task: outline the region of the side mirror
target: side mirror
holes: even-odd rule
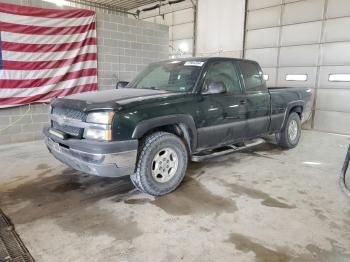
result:
[[[224,93],[226,92],[226,88],[224,83],[221,81],[214,81],[208,84],[207,90],[206,90],[201,93],[205,95],[210,94],[215,94]]]
[[[129,83],[130,82],[124,81],[118,81],[116,87],[116,89],[122,88],[126,87]]]

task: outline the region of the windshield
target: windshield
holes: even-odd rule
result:
[[[131,88],[150,89],[177,92],[189,92],[193,90],[194,86],[202,68],[203,62],[177,61],[171,61],[169,62],[165,62],[153,64],[149,65],[146,69],[137,76],[135,80],[127,86]]]

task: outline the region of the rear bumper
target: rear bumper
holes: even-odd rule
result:
[[[122,141],[102,142],[86,140],[69,139],[63,140],[49,133],[49,128],[45,128],[43,132],[45,136],[45,142],[50,153],[57,159],[63,163],[79,171],[93,175],[107,177],[117,177],[129,175],[133,172],[135,167],[137,154],[138,142],[137,140]]]

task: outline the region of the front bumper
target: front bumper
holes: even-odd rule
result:
[[[137,156],[138,140],[121,141],[103,142],[87,140],[69,139],[61,139],[49,133],[49,129],[48,127],[43,130],[45,137],[45,142],[51,154],[57,159],[63,163],[77,170],[88,174],[106,177],[117,177],[129,175],[134,171]]]

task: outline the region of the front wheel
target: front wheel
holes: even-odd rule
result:
[[[188,156],[186,146],[180,138],[172,134],[164,132],[156,132],[146,137],[141,146],[136,169],[133,175],[131,175],[131,179],[135,187],[142,192],[155,196],[160,196],[171,192],[176,189],[183,179],[187,168]]]
[[[276,133],[276,139],[278,144],[283,147],[286,148],[290,149],[296,147],[299,141],[301,133],[301,121],[299,116],[296,112],[292,112],[288,117],[287,123],[286,124],[279,133]]]

